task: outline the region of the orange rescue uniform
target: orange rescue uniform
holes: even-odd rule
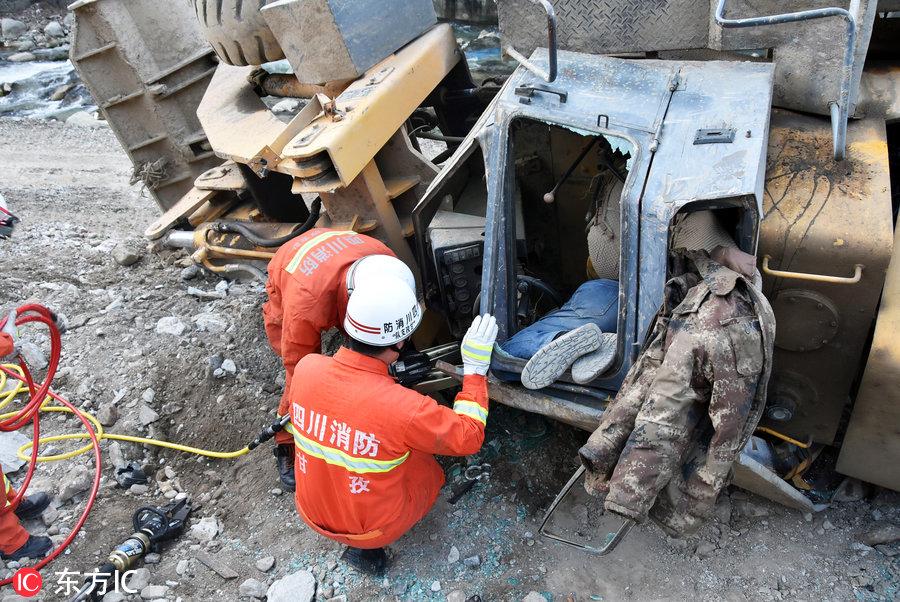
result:
[[[272,348],[282,359],[286,372],[285,389],[279,405],[279,416],[285,416],[289,410],[288,394],[297,362],[304,356],[321,351],[321,333],[335,326],[342,327],[348,300],[346,285],[347,270],[358,260],[369,255],[395,255],[386,245],[372,238],[350,231],[339,231],[319,228],[313,229],[282,246],[269,263],[267,289],[268,299],[263,308],[265,329]],[[293,440],[290,434],[280,431],[275,438],[277,444],[290,444]]]
[[[291,430],[295,441],[296,504],[301,517],[315,532],[355,548],[374,549],[393,543],[424,517],[433,505],[446,478],[432,454],[460,456],[477,453],[483,442],[488,410],[488,396],[485,376],[466,375],[452,410],[432,399],[400,385],[389,375],[386,363],[342,347],[333,358],[311,353],[297,364],[291,390]]]
[[[18,518],[11,509],[6,511],[16,497],[16,493],[6,476],[2,474],[2,482],[0,482],[0,551],[4,554],[11,554],[23,546],[27,542],[29,535],[21,525]],[[0,359],[13,353],[14,347],[12,338],[7,333],[0,333]]]
[[[0,333],[0,359],[1,359],[13,353],[14,349],[14,344],[13,340],[11,336],[5,333]]]
[[[4,474],[0,483],[0,552],[9,555],[25,545],[29,537],[28,533],[21,525],[18,518],[10,506],[17,494]]]

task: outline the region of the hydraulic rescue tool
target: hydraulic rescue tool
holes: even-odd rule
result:
[[[163,507],[141,507],[134,514],[132,518],[134,533],[112,551],[104,564],[91,573],[87,574],[84,585],[69,602],[79,602],[89,600],[99,600],[107,593],[110,582],[115,583],[140,559],[150,552],[159,552],[162,544],[180,536],[184,529],[186,521],[192,509],[188,499],[171,502]]]
[[[414,349],[405,347],[399,359],[389,366],[389,372],[399,383],[407,387],[417,388],[426,381],[442,380],[445,376],[434,368],[438,360],[447,360],[458,354],[459,350],[458,344],[450,343],[419,352]]]
[[[155,446],[217,459],[234,459],[244,455],[273,438],[289,422],[289,416],[282,417],[264,429],[244,448],[229,452],[220,452],[147,438],[108,433],[94,416],[77,408],[66,399],[52,390],[51,385],[61,358],[61,333],[65,331],[65,319],[43,306],[32,304],[20,307],[7,318],[0,318],[0,330],[12,319],[17,327],[38,324],[48,328],[50,337],[50,359],[43,381],[36,383],[24,360],[19,356],[19,364],[0,364],[0,412],[15,402],[22,406],[17,410],[0,414],[0,432],[12,432],[32,425],[32,441],[17,449],[17,456],[28,464],[28,471],[18,490],[18,496],[4,511],[12,511],[24,497],[38,463],[66,460],[87,452],[93,452],[96,462],[95,475],[85,508],[72,530],[63,542],[45,558],[32,567],[39,570],[65,551],[80,531],[94,503],[100,484],[100,441],[106,439]],[[134,516],[135,534],[113,552],[109,561],[115,570],[123,571],[159,543],[174,538],[179,534],[190,511],[189,503],[183,501],[158,508],[141,508]],[[79,419],[85,430],[81,433],[41,436],[40,419],[43,413],[67,413]],[[46,444],[81,439],[91,441],[75,450],[53,455],[39,455],[38,449]],[[123,486],[147,481],[139,466],[132,465],[116,474]],[[92,582],[92,587],[79,593],[95,593],[100,585]],[[0,587],[12,583],[10,578],[0,581]],[[18,383],[7,386],[11,379]]]

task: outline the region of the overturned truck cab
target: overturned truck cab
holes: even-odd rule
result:
[[[647,332],[662,301],[676,225],[688,212],[709,211],[742,250],[755,255],[760,232],[773,82],[773,65],[763,63],[632,60],[560,51],[555,82],[549,83],[525,67],[517,69],[414,210],[420,265],[431,271],[426,302],[446,316],[452,333],[462,332],[480,309],[496,314],[501,334],[492,366],[491,397],[497,401],[592,431],[640,352]],[[569,371],[548,387],[536,391],[523,388],[518,377],[527,361],[504,349],[511,337],[563,303],[587,281],[603,280],[616,286],[615,359],[593,382],[577,384]],[[808,509],[808,502],[781,482],[786,502]],[[549,70],[547,50],[537,49],[530,59],[533,66]]]

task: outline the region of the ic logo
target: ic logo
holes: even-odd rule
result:
[[[43,581],[42,577],[38,571],[30,567],[26,567],[18,570],[13,577],[13,589],[19,595],[28,598],[35,596],[41,591],[43,585]]]

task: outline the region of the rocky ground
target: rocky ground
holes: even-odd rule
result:
[[[89,93],[68,60],[71,33],[74,24],[73,13],[66,13],[64,3],[52,2],[30,2],[26,0],[0,0],[0,116],[24,116],[90,124],[96,122],[95,107]]]
[[[298,518],[290,495],[279,489],[269,445],[234,461],[214,460],[157,448],[103,441],[102,489],[91,516],[69,552],[45,570],[45,600],[65,599],[58,586],[61,571],[90,571],[128,533],[133,510],[187,495],[197,507],[186,534],[140,567],[129,600],[312,600],[463,600],[478,593],[484,600],[726,599],[731,600],[894,600],[899,594],[900,497],[894,493],[872,489],[859,501],[837,504],[818,514],[805,516],[734,489],[722,497],[715,521],[694,538],[673,541],[652,524],[635,529],[613,555],[597,559],[538,536],[542,512],[576,467],[575,452],[586,434],[561,425],[537,422],[518,412],[494,406],[483,452],[467,460],[445,458],[449,484],[429,516],[391,549],[392,564],[384,580],[362,576],[339,562],[340,547],[312,533]],[[0,120],[0,192],[22,220],[12,240],[0,240],[3,274],[0,309],[35,300],[64,313],[70,322],[55,388],[81,408],[101,417],[107,432],[150,437],[222,451],[239,449],[272,420],[282,381],[278,361],[266,344],[260,313],[265,291],[255,282],[226,282],[197,272],[182,252],[148,253],[140,232],[159,214],[152,201],[128,184],[131,168],[110,130],[44,122]],[[32,487],[53,493],[53,506],[27,528],[61,540],[81,513],[94,465],[86,454],[70,461],[40,465]],[[561,509],[553,528],[585,543],[602,540],[609,525],[579,488]],[[453,506],[448,503],[466,462],[491,463],[493,474]],[[115,482],[116,468],[136,461],[150,477],[148,484],[125,490]],[[79,430],[71,417],[47,415],[41,432],[58,435]],[[24,335],[38,346],[47,344],[40,332],[25,330]],[[72,449],[71,443],[53,443],[42,453]],[[7,588],[0,592],[0,602],[17,599]],[[10,476],[18,484],[25,473],[21,470]],[[18,568],[10,562],[0,575]],[[278,591],[292,587],[289,599]]]
[[[67,59],[69,44],[68,36],[74,23],[74,15],[50,3],[35,2],[24,9],[12,12],[0,12],[0,49],[5,55],[6,60],[13,62],[30,62],[38,59],[53,60]]]

